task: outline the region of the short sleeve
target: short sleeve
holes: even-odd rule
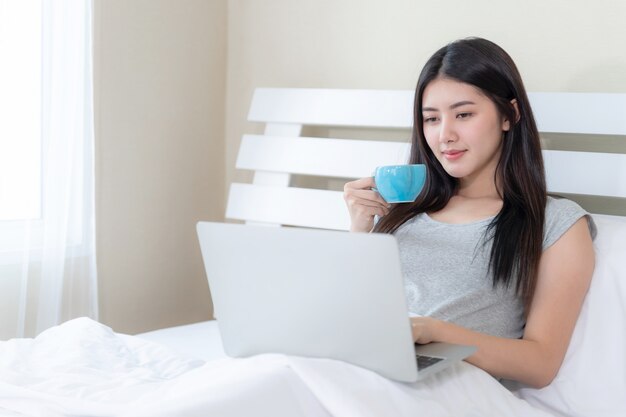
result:
[[[557,198],[549,197],[547,202],[545,220],[544,231],[543,250],[545,250],[555,243],[558,239],[582,217],[586,217],[592,238],[595,238],[596,232],[596,226],[591,216],[578,204],[570,200],[562,198]]]

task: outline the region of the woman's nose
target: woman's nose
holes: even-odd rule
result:
[[[456,141],[457,137],[454,128],[453,123],[450,121],[442,120],[440,125],[439,138],[440,143],[448,143]]]

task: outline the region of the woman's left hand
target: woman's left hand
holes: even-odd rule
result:
[[[421,316],[419,317],[411,317],[410,320],[412,332],[414,342],[420,344],[424,344],[429,343],[435,341],[434,335],[435,327],[438,321],[430,317]]]

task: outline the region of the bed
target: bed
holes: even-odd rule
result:
[[[408,384],[391,381],[364,369],[330,359],[293,357],[270,353],[249,358],[228,358],[222,350],[218,322],[210,321],[154,331],[133,336],[121,334],[88,318],[77,318],[50,329],[32,339],[14,339],[0,343],[0,416],[408,416],[564,416],[571,417],[626,416],[626,268],[622,261],[626,251],[626,94],[532,93],[530,97],[543,139],[549,190],[577,200],[592,213],[599,231],[594,243],[598,257],[593,279],[563,364],[554,382],[542,390],[504,384],[465,361],[424,381]],[[346,230],[350,224],[340,191],[346,179],[370,175],[374,166],[406,161],[413,91],[300,89],[259,89],[255,91],[248,118],[261,133],[243,136],[236,167],[253,173],[251,181],[231,184],[226,216],[230,219],[274,227],[285,226]]]

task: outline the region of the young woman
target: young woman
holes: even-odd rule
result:
[[[561,365],[594,269],[592,238],[595,229],[591,219],[581,207],[571,201],[547,196],[539,135],[521,78],[514,63],[506,52],[488,40],[472,38],[453,42],[437,51],[426,64],[419,78],[415,94],[414,123],[410,163],[426,164],[428,181],[415,203],[388,205],[374,189],[373,177],[346,183],[343,194],[351,217],[351,231],[393,233],[397,238],[401,254],[407,299],[415,342],[422,343],[437,341],[473,345],[479,350],[467,360],[497,377],[516,380],[534,387],[544,387],[553,380]]]

